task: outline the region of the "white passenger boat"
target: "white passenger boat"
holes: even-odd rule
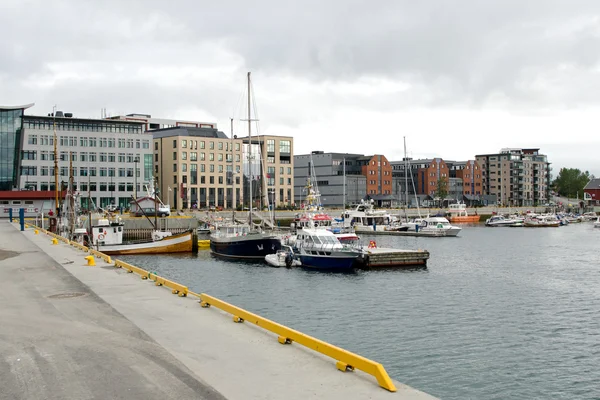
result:
[[[385,211],[381,210],[375,210],[374,207],[373,201],[361,201],[354,210],[348,210],[344,212],[343,219],[349,224],[354,227],[355,231],[359,233],[366,233],[376,231],[384,231],[389,229],[395,225],[396,218]]]

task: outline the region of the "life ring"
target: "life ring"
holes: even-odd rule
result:
[[[368,248],[377,248],[376,242],[372,240],[369,243]]]
[[[104,234],[99,234],[98,237],[99,240],[104,240],[105,236]]]

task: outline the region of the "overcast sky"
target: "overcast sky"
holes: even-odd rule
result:
[[[245,1],[60,1],[0,0],[0,105],[37,103],[28,113],[46,115],[54,106],[82,117],[99,117],[103,107],[112,115],[138,112],[160,117],[217,122],[220,129],[229,135],[229,117],[241,115],[239,104],[244,90],[246,71],[252,71],[254,91],[262,134],[293,135],[296,155],[314,150],[384,155],[392,161],[403,158],[402,136],[406,136],[409,157],[438,157],[455,160],[473,159],[476,154],[493,153],[504,147],[539,147],[553,164],[555,174],[560,167],[581,168],[600,176],[600,138],[597,127],[600,116],[600,1],[533,0],[471,1]]]

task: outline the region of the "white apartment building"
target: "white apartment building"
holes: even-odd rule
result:
[[[101,119],[73,118],[72,114],[57,112],[56,117],[23,115],[23,134],[21,138],[20,168],[18,180],[20,189],[37,190],[55,190],[54,151],[54,129],[56,133],[59,176],[59,185],[66,185],[69,179],[69,165],[72,160],[74,181],[81,196],[81,203],[86,208],[88,204],[88,195],[95,204],[102,207],[112,204],[128,209],[132,196],[136,193],[145,193],[144,184],[150,181],[153,175],[152,144],[152,133],[145,131],[145,123],[140,121]]]

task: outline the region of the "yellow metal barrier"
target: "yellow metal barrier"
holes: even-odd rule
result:
[[[199,294],[190,291],[189,294],[200,297],[202,307],[214,306],[232,315],[235,322],[242,322],[247,321],[274,333],[279,335],[278,341],[283,344],[289,344],[296,342],[313,350],[337,360],[336,367],[342,371],[350,371],[356,369],[361,370],[375,377],[380,386],[392,392],[397,390],[395,386],[382,365],[359,355],[345,350],[272,321],[225,302],[216,298],[203,293]]]
[[[85,252],[88,252],[89,248],[79,243],[74,241],[70,241],[70,245],[79,249]]]
[[[96,250],[94,250],[90,248],[89,251],[89,253],[95,255],[95,256],[103,259],[106,263],[111,264],[112,264],[112,260],[110,256]]]
[[[138,274],[143,279],[149,279],[154,281],[157,286],[163,286],[167,287],[171,289],[173,294],[177,294],[181,297],[186,297],[188,293],[188,288],[175,282],[159,276],[155,274],[120,260],[115,260],[115,267],[122,268],[128,270],[128,272]]]
[[[148,279],[153,280],[157,286],[165,286],[171,289],[173,294],[177,294],[181,297],[186,297],[188,293],[188,288],[175,282],[159,276],[153,273],[148,273]]]

